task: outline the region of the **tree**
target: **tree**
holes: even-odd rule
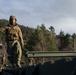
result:
[[[76,50],[76,34],[74,32],[72,36],[73,45],[73,49]]]
[[[49,28],[52,33],[56,32],[55,31],[54,27],[53,26],[49,26],[51,27]]]
[[[59,47],[60,50],[64,48],[64,45],[65,41],[64,43],[65,36],[63,31],[60,31],[59,35],[60,43],[60,49]]]
[[[47,45],[46,40],[46,29],[44,25],[43,23],[40,27],[39,24],[35,30],[34,35],[32,39],[33,40],[34,40],[33,42],[35,44],[31,46],[33,47],[32,48],[36,51],[46,51],[47,50],[46,43]],[[34,42],[34,41],[36,41],[37,42]],[[35,37],[36,37],[36,38],[35,39]]]
[[[36,28],[31,34],[29,38],[28,39],[26,47],[29,51],[35,51],[37,49],[34,48],[35,46],[39,41],[38,30]]]
[[[48,37],[48,42],[49,40],[48,44],[49,42],[49,50],[52,51],[57,51],[58,49],[56,39],[55,34],[55,30],[53,26],[50,26],[49,30],[50,29]]]
[[[63,31],[61,31],[59,35],[60,41],[60,45],[61,45],[59,49],[62,50],[72,50],[73,48],[73,42],[70,34],[66,33],[65,36]]]

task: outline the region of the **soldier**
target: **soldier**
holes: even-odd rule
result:
[[[6,38],[7,46],[8,59],[13,66],[16,67],[14,66],[21,67],[20,61],[21,61],[22,52],[22,48],[24,45],[22,34],[20,27],[18,26],[16,22],[17,22],[17,20],[15,16],[11,15],[9,19],[9,23],[6,27],[1,29],[1,31],[5,31]]]

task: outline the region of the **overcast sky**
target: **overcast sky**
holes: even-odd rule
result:
[[[55,29],[56,34],[59,34],[60,30],[64,31],[64,33],[68,33],[71,34],[76,33],[76,0],[0,0],[0,19],[5,19],[9,20],[9,16],[11,15],[15,15],[17,18],[17,23],[18,23],[25,26],[36,28],[38,26],[36,25],[41,25],[42,23],[45,24],[46,28],[50,28],[48,27],[53,26]]]

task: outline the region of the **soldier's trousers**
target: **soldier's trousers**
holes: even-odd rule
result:
[[[16,65],[20,64],[21,59],[22,55],[22,51],[19,41],[15,40],[17,41],[8,41],[7,45],[8,47],[7,46],[8,59],[11,63],[12,64],[16,64]]]

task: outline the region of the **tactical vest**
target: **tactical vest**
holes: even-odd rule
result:
[[[17,27],[13,26],[8,26],[6,30],[6,38],[8,41],[12,41],[17,40],[19,39],[18,34]]]

